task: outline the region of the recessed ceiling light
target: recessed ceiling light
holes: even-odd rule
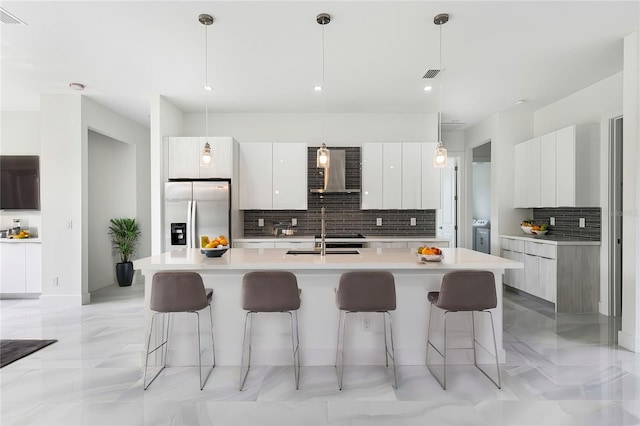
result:
[[[206,85],[208,86],[204,86],[204,90],[211,91],[213,90],[212,86]]]
[[[69,86],[71,89],[81,91],[85,89],[85,87],[83,84],[79,83],[71,82],[73,83],[69,83]]]
[[[425,86],[424,89],[424,91],[430,91],[432,90],[432,86]]]
[[[522,104],[526,102],[526,100],[522,99],[520,99],[515,102],[518,105]]]
[[[316,91],[322,91],[322,87],[320,86],[315,86],[314,89]]]

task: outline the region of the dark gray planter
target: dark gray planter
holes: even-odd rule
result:
[[[116,273],[117,279],[119,286],[131,286],[134,274],[133,263],[131,262],[122,262],[116,264]]]

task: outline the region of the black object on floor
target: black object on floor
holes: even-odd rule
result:
[[[54,339],[50,340],[38,340],[22,339],[14,340],[2,339],[0,342],[0,368],[1,368],[28,355],[37,351],[53,343],[58,341]]]

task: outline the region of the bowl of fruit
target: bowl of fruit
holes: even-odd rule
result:
[[[212,240],[210,240],[208,236],[201,236],[201,252],[207,257],[221,257],[229,248],[227,238],[223,235],[221,235]]]
[[[538,227],[537,225],[532,228],[532,233],[536,235],[545,235],[548,231],[548,226],[547,224],[543,224]]]
[[[521,228],[525,234],[532,234],[533,228],[534,226],[532,222],[533,221],[527,220],[521,222]]]
[[[442,250],[436,247],[430,247],[425,245],[418,248],[417,251],[417,255],[418,259],[422,262],[440,262],[444,257]]]

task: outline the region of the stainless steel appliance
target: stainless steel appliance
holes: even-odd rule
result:
[[[165,245],[165,250],[173,250],[183,248],[200,248],[200,237],[204,235],[208,236],[212,239],[220,235],[225,235],[231,245],[230,224],[230,180],[196,180],[192,181],[178,180],[165,183],[165,209],[164,213]]]
[[[485,219],[474,219],[472,225],[473,231],[472,240],[472,244],[473,250],[485,253],[490,254],[490,224],[489,220]]]

